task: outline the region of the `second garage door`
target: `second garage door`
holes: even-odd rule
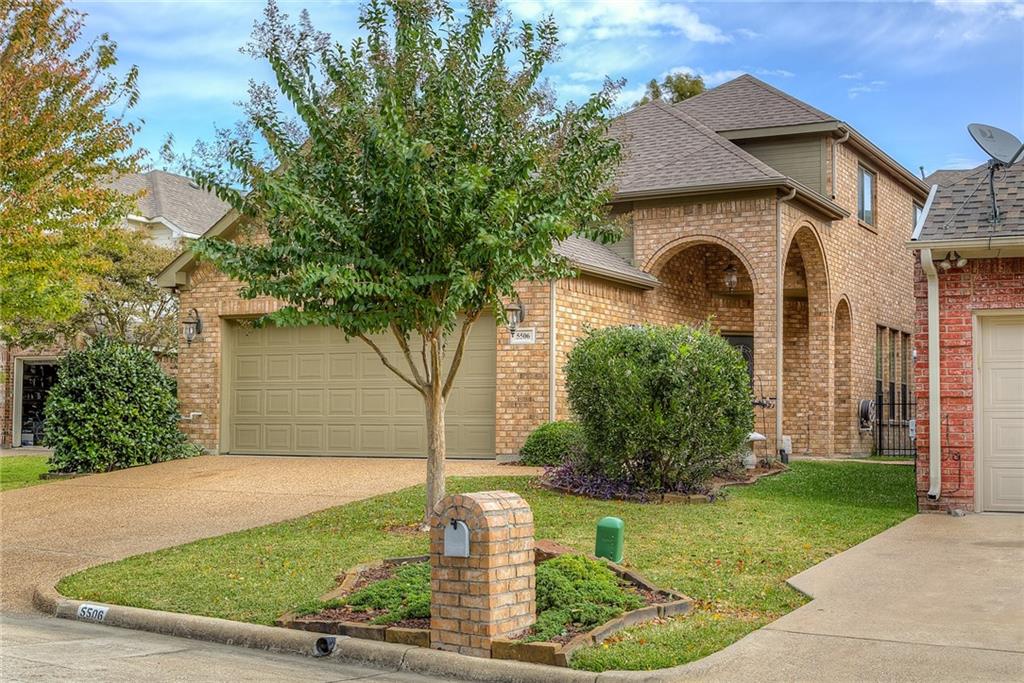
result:
[[[1024,512],[1024,316],[1000,316],[981,317],[981,335],[976,393],[978,397],[977,405],[980,411],[978,422],[979,430],[977,444],[980,451],[980,479],[982,511]]]
[[[222,433],[227,452],[245,454],[404,456],[423,457],[427,449],[423,401],[419,394],[387,370],[376,353],[360,340],[347,341],[336,329],[317,327],[256,329],[231,321],[225,327],[224,355],[225,369],[222,413],[226,418]],[[496,330],[493,318],[483,318],[474,325],[446,414],[448,455],[456,457],[494,457]],[[404,368],[406,363],[392,336],[382,335],[374,339],[397,367]]]

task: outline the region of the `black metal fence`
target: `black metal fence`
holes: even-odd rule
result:
[[[874,433],[876,455],[885,455],[915,457],[917,452],[915,442],[913,426],[916,415],[913,395],[889,396],[883,394],[876,397]]]

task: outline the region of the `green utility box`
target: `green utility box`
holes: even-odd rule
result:
[[[601,519],[597,524],[595,554],[598,557],[604,558],[616,563],[620,563],[623,557],[624,537],[624,521],[618,518],[609,516]]]

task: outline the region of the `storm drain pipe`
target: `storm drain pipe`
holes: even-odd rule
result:
[[[941,493],[941,400],[939,322],[939,298],[938,275],[930,247],[920,251],[920,262],[927,281],[928,396],[929,400],[929,489],[927,494],[928,500],[937,501]]]
[[[797,190],[794,186],[787,195],[777,198],[776,211],[776,313],[775,317],[776,329],[776,346],[775,350],[776,372],[775,432],[776,454],[781,455],[783,448],[783,360],[784,278],[785,256],[783,250],[782,205],[786,202],[792,200],[796,195]]]

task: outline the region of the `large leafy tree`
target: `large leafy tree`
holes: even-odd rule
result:
[[[577,232],[608,239],[617,231],[604,217],[620,148],[606,135],[610,110],[619,85],[609,82],[585,104],[558,108],[540,76],[557,51],[556,27],[551,19],[513,27],[491,2],[471,0],[466,13],[456,13],[442,0],[372,0],[363,6],[359,25],[366,35],[347,47],[332,45],[312,28],[306,15],[294,26],[271,3],[256,33],[256,52],[272,66],[278,89],[297,114],[297,127],[279,109],[276,94],[254,86],[246,112],[256,140],[239,134],[227,147],[231,174],[248,192],[200,171],[196,176],[266,232],[265,237],[247,240],[201,240],[195,251],[243,283],[242,296],[272,296],[286,305],[268,317],[276,325],[332,325],[374,349],[386,367],[423,397],[428,438],[427,513],[444,494],[445,406],[452,393],[470,329],[488,310],[504,321],[504,302],[515,296],[517,282],[567,275],[567,265],[552,252],[552,243]],[[391,360],[372,335],[393,334],[404,358]]]
[[[94,289],[99,277],[112,266],[107,255],[117,248],[123,234],[117,228],[134,200],[104,185],[110,177],[134,171],[140,153],[131,150],[137,125],[126,117],[137,99],[135,67],[116,75],[116,46],[105,34],[80,47],[85,15],[54,0],[0,0],[0,254],[0,339],[17,342],[21,329],[66,321],[80,309],[86,293]]]
[[[162,246],[154,242],[144,230],[125,227],[114,243],[96,244],[94,255],[108,263],[102,274],[95,278],[82,300],[78,311],[66,319],[58,321],[37,318],[20,321],[18,337],[22,343],[49,343],[61,339],[79,344],[101,337],[110,338],[163,355],[175,353],[177,341],[177,301],[172,292],[157,285],[154,276],[179,253],[178,249]]]
[[[652,79],[647,83],[645,94],[634,106],[645,104],[653,100],[666,100],[673,104],[703,93],[705,89],[703,78],[699,75],[681,72],[667,74],[660,83],[656,79]]]

